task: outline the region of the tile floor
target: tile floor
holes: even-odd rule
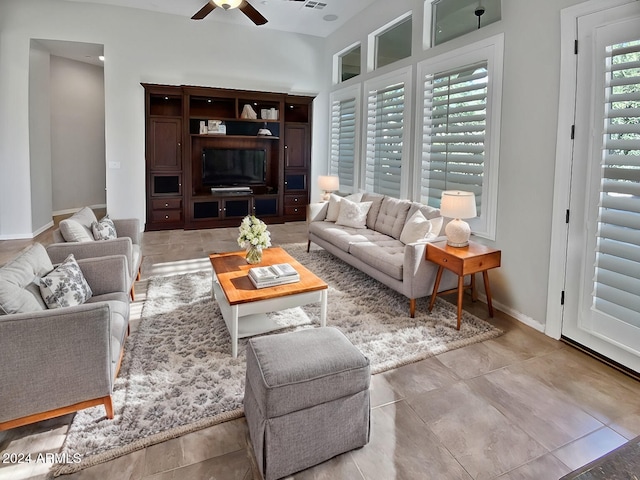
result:
[[[505,335],[374,376],[372,380],[372,431],[370,444],[293,476],[297,480],[330,480],[471,479],[530,480],[556,479],[608,452],[640,434],[640,383],[576,350],[523,325],[499,311],[491,322],[505,330]],[[65,480],[113,479],[124,480],[248,480],[257,478],[248,449],[246,424],[243,418],[177,438],[62,478]],[[143,235],[144,260],[141,280],[136,287],[137,300],[132,306],[133,327],[139,317],[148,277],[206,268],[208,252],[236,250],[236,229],[148,232]],[[71,417],[67,416],[0,433],[0,460],[10,453],[57,453]],[[45,479],[48,464],[19,465],[0,462],[0,480]],[[275,244],[306,241],[306,226],[303,222],[269,226]],[[31,241],[0,241],[0,265],[5,263]],[[464,307],[482,318],[487,318],[485,304],[468,302]],[[50,242],[50,231],[36,238],[43,243]]]

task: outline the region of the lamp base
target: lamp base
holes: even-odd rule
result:
[[[454,247],[463,247],[468,246],[471,231],[468,223],[460,219],[454,219],[445,226],[445,233],[447,237],[447,245]]]

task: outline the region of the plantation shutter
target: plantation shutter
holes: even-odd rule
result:
[[[394,197],[399,198],[401,193],[401,168],[403,148],[404,122],[403,116],[404,108],[405,84],[401,82],[382,89],[370,90],[368,95],[367,116],[367,142],[365,190]]]
[[[640,328],[640,39],[633,42],[608,47],[606,60],[605,107],[605,131],[603,145],[603,157],[596,251],[596,263],[593,298],[594,309]]]
[[[356,98],[352,98],[344,100],[336,100],[332,102],[331,123],[331,145],[330,174],[339,176],[340,187],[354,187],[354,173],[356,130]]]
[[[487,61],[478,63],[450,71],[426,75],[424,83],[424,108],[421,201],[439,209],[442,190],[463,190],[475,193],[478,212],[480,216],[486,151],[485,144],[488,79]]]

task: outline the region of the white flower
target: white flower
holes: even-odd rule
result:
[[[265,223],[254,216],[250,215],[243,218],[239,230],[240,235],[237,240],[239,246],[246,248],[250,245],[257,246],[264,248],[271,246],[270,234]]]

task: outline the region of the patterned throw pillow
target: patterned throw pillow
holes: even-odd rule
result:
[[[107,240],[117,238],[115,226],[112,220],[107,215],[98,222],[97,221],[92,223],[92,230],[95,240]]]
[[[366,228],[367,215],[372,203],[373,202],[365,202],[357,203],[343,198],[340,202],[340,211],[335,225],[341,225],[356,228]]]
[[[40,279],[40,291],[43,298],[49,309],[74,306],[84,304],[92,295],[92,291],[85,279],[80,268],[72,253],[65,260],[65,261],[44,277]]]

